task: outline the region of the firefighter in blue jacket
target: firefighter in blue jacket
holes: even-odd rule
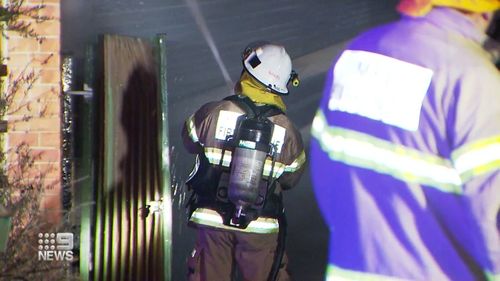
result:
[[[312,127],[311,158],[311,171],[318,202],[330,230],[330,249],[327,280],[391,280],[452,281],[500,280],[500,76],[489,55],[482,47],[486,36],[485,31],[495,11],[500,9],[500,0],[402,0],[398,7],[403,16],[398,21],[372,29],[355,38],[349,46],[335,61],[328,74],[323,97]]]
[[[282,191],[292,188],[298,181],[304,169],[305,155],[301,135],[284,113],[286,108],[281,96],[288,94],[288,83],[298,84],[298,77],[292,70],[291,60],[283,47],[271,44],[247,47],[243,56],[243,69],[240,79],[235,87],[235,94],[222,100],[207,103],[188,118],[183,129],[184,145],[189,152],[197,155],[195,167],[187,183],[195,195],[190,202],[190,225],[197,228],[197,242],[188,263],[190,281],[229,281],[236,265],[244,280],[260,281],[273,280],[289,280],[283,248],[285,225],[282,200]]]

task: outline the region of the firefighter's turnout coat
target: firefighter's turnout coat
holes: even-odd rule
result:
[[[214,169],[223,171],[220,181],[217,185],[227,184],[228,171],[231,161],[232,150],[225,149],[227,137],[233,134],[238,117],[246,112],[235,101],[223,100],[208,103],[204,105],[191,116],[186,122],[183,129],[183,142],[188,151],[195,154],[202,154]],[[273,176],[276,180],[276,186],[273,198],[281,202],[281,191],[289,189],[297,183],[304,168],[305,156],[302,140],[299,132],[284,113],[280,113],[268,118],[274,125],[272,142],[277,148],[277,155],[273,164],[271,157],[266,159],[263,174],[263,178],[269,178],[272,169]],[[221,215],[215,202],[206,202],[215,199],[215,191],[211,183],[206,182],[206,190],[200,191],[208,196],[198,195],[197,201],[202,201],[201,205],[194,203],[195,207],[190,217],[190,222],[201,225],[225,229],[255,233],[278,233],[278,222],[277,217],[280,207],[275,204],[265,204],[270,207],[263,209],[259,218],[253,221],[244,229],[240,229],[223,224]]]
[[[318,201],[330,230],[330,250],[327,280],[395,280],[447,281],[500,280],[500,75],[481,46],[484,36],[473,23],[456,10],[445,8],[435,8],[423,18],[402,17],[399,21],[373,29],[359,36],[336,60],[328,74],[323,98],[313,124],[311,150],[311,173]]]

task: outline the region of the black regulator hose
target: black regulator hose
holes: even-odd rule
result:
[[[268,280],[271,281],[276,281],[277,279],[285,251],[286,238],[287,232],[287,223],[284,211],[282,211],[282,212],[278,218],[279,225],[278,240],[275,256],[271,270]]]

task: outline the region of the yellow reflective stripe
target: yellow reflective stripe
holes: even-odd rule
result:
[[[265,218],[261,217],[251,222],[250,223],[247,228],[243,229],[238,228],[229,226],[223,224],[223,220],[221,216],[215,211],[210,209],[204,208],[197,208],[190,217],[190,221],[197,224],[219,228],[243,232],[252,233],[260,233],[262,234],[277,233],[279,229],[279,224],[277,219],[273,218]]]
[[[486,280],[489,281],[500,281],[500,272],[499,274],[495,274],[488,271],[485,271]]]
[[[496,136],[494,137],[485,139],[469,144],[463,146],[453,152],[452,157],[455,168],[458,170],[463,181],[466,182],[474,177],[500,168],[500,136]]]
[[[191,115],[186,122],[186,126],[189,136],[193,141],[194,142],[199,142],[199,139],[197,135],[196,128],[194,120],[194,115]]]
[[[286,166],[285,168],[285,172],[294,172],[298,170],[305,164],[306,160],[305,152],[303,150],[298,157],[291,164]]]
[[[277,178],[283,174],[286,165],[280,162],[275,162],[273,170],[273,177],[276,178]],[[272,164],[272,160],[268,159],[266,159],[264,167],[263,174],[265,176],[269,176],[271,172]]]
[[[222,149],[218,148],[210,147],[204,147],[204,152],[210,164],[219,165],[221,160],[222,153]],[[232,156],[232,152],[228,150],[225,150],[222,166],[227,167],[229,167],[231,162]]]
[[[460,193],[462,181],[457,171],[452,166],[451,161],[429,154],[423,153],[418,150],[395,144],[366,134],[351,130],[328,126],[324,114],[319,110],[313,122],[312,131],[313,137],[317,139],[323,151],[327,153],[332,160],[337,161],[353,166],[369,169],[382,174],[386,174],[401,180],[431,186],[445,192],[456,193]]]
[[[407,279],[403,279],[390,276],[386,276],[378,274],[368,273],[350,270],[344,269],[331,264],[329,264],[326,271],[326,281],[410,281]]]

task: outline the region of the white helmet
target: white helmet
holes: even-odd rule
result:
[[[252,76],[264,85],[274,92],[284,95],[288,94],[287,84],[293,80],[293,85],[298,86],[298,78],[296,74],[292,69],[292,62],[284,47],[270,44],[265,44],[254,48],[248,46],[243,53],[243,65],[245,70]]]

